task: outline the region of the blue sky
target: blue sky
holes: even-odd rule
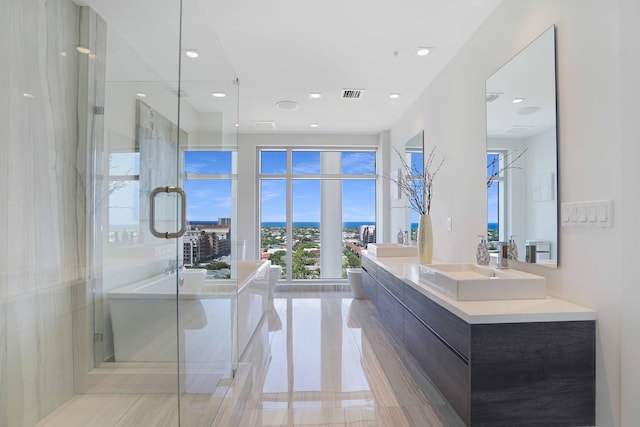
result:
[[[342,200],[329,200],[328,203],[342,204],[342,222],[354,222],[358,221],[375,222],[375,180],[342,180]],[[321,182],[316,179],[295,179],[292,184],[293,222],[320,222]],[[286,181],[282,179],[263,179],[261,184],[262,204],[262,222],[286,222]],[[342,174],[375,174],[375,153],[367,152],[342,152],[341,170]],[[294,151],[292,155],[292,173],[301,175],[320,174],[320,152]],[[263,175],[281,175],[286,173],[286,151],[263,151],[261,159],[261,171]]]
[[[229,217],[231,213],[231,181],[209,180],[188,180],[184,182],[187,195],[187,215],[189,221],[207,220],[214,221],[221,217]],[[342,200],[330,200],[329,203],[342,203],[342,222],[366,221],[371,222],[375,221],[375,180],[343,180],[342,185]],[[316,179],[296,179],[293,183],[293,222],[320,222],[320,181]],[[262,222],[284,222],[286,218],[286,181],[282,179],[263,179],[261,183]],[[227,174],[231,172],[231,154],[220,152],[187,152],[185,156],[185,172],[193,173]],[[375,174],[375,152],[344,152],[342,156],[342,165],[341,172],[345,174]],[[309,151],[292,151],[292,170],[295,175],[320,174],[320,153]],[[261,173],[268,175],[284,175],[286,171],[286,151],[263,151],[261,158]]]

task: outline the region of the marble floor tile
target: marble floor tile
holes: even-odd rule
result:
[[[273,307],[280,320],[281,329],[270,332],[269,342],[271,358],[263,369],[262,382],[254,385],[250,402],[240,422],[241,426],[290,426],[427,427],[455,427],[464,425],[417,366],[415,361],[379,322],[377,311],[369,300],[355,300],[343,292],[277,292]]]
[[[247,373],[253,380],[243,411],[231,425],[246,427],[299,426],[386,427],[456,427],[465,425],[421,371],[415,361],[380,323],[376,309],[369,300],[355,300],[343,292],[298,292],[276,294],[270,319],[275,327],[264,328],[264,338],[251,343],[260,347],[258,362]],[[205,394],[182,395],[179,410],[177,395],[78,395],[38,425],[49,427],[89,426],[96,427],[178,426],[178,411],[180,411],[181,425],[189,427],[207,427],[222,396]]]
[[[78,395],[37,424],[38,427],[78,427],[82,426],[109,427],[115,426],[118,422],[136,403],[140,397],[139,395]]]

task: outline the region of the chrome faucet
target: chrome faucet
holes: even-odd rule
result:
[[[505,269],[509,268],[509,263],[508,259],[509,251],[509,242],[498,242],[498,248],[497,269]]]

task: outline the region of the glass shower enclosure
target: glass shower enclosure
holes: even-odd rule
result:
[[[146,417],[161,416],[166,425],[210,425],[216,415],[234,375],[237,363],[236,326],[237,310],[235,200],[236,131],[239,84],[196,1],[156,1],[122,2],[120,8],[97,1],[87,1],[94,11],[84,10],[87,15],[87,68],[90,93],[95,97],[88,131],[93,142],[92,163],[94,172],[89,201],[92,208],[88,249],[91,267],[85,297],[89,303],[84,318],[87,343],[75,342],[78,355],[92,355],[84,359],[86,366],[77,367],[76,389],[81,393],[137,394]],[[224,181],[229,189],[223,195],[197,191],[185,191],[189,167],[214,157],[216,153],[228,154],[229,166],[225,173],[204,174],[212,181]],[[200,204],[205,206],[208,217],[202,217]]]

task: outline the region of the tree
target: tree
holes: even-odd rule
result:
[[[271,263],[275,265],[279,265],[284,267],[286,262],[285,259],[286,255],[286,251],[282,250],[278,250],[270,255],[268,259],[272,262]]]
[[[203,267],[209,270],[219,270],[223,269],[230,268],[230,264],[220,261],[213,261]]]

